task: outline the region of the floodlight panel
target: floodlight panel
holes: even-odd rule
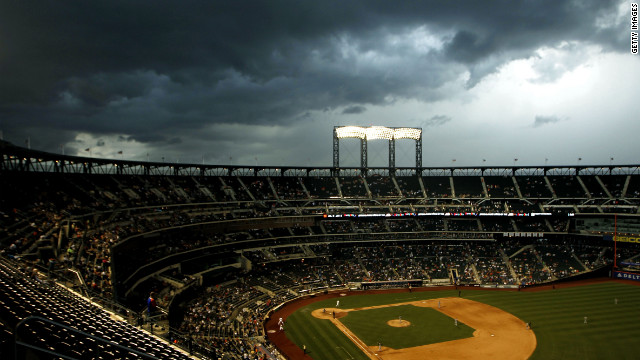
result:
[[[392,128],[381,126],[364,127],[356,126],[335,127],[337,137],[341,139],[344,138],[357,138],[369,140],[384,139],[388,140],[397,139],[407,139],[420,140],[422,130],[419,128]]]
[[[394,134],[394,130],[393,129],[381,126],[373,126],[371,127],[366,129],[367,139],[367,140],[384,139],[390,140],[393,139]]]
[[[338,138],[356,138],[365,139],[366,135],[366,132],[364,128],[356,126],[346,126],[342,127],[339,127],[334,130],[336,130],[336,134]]]
[[[396,128],[393,135],[395,139],[411,139],[418,140],[421,138],[421,134],[422,130],[418,128]]]

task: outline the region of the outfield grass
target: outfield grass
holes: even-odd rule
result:
[[[497,307],[511,313],[526,322],[531,321],[537,338],[537,347],[531,359],[577,359],[581,360],[598,359],[639,359],[637,343],[640,338],[640,287],[611,282],[538,292],[513,292],[470,290],[462,292],[463,297]],[[314,309],[335,306],[335,299],[316,302],[300,309],[288,318],[286,327],[287,337],[300,346],[305,343],[310,354],[315,360],[354,359],[368,359],[351,341],[328,321],[314,318],[311,313]],[[456,290],[349,296],[340,299],[340,308],[354,308],[435,298],[458,296]],[[588,316],[588,324],[584,324],[584,316]],[[619,304],[613,304],[616,297]]]
[[[454,319],[434,309],[407,305],[389,307],[349,312],[347,316],[339,320],[347,327],[361,340],[369,346],[374,346],[381,342],[383,346],[400,349],[465,338],[473,336],[474,329],[458,321],[458,326],[454,326]],[[405,327],[392,327],[387,325],[387,320],[397,319],[401,316],[403,321],[408,321],[412,325]]]

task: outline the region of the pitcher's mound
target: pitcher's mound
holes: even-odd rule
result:
[[[410,322],[406,320],[402,320],[394,319],[395,320],[391,320],[387,321],[387,325],[394,327],[407,327],[411,325],[411,323]]]

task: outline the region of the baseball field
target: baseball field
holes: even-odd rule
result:
[[[597,283],[586,283],[519,291],[504,291],[479,289],[445,290],[423,289],[411,291],[399,290],[388,292],[342,292],[323,295],[297,302],[283,308],[266,323],[268,337],[291,359],[426,359],[640,359],[637,343],[640,338],[640,287],[629,283],[608,280]],[[279,331],[277,320],[281,316],[285,321],[284,331]]]

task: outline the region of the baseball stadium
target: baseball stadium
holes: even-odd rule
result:
[[[0,232],[0,351],[3,359],[300,359],[637,359],[640,313],[640,165],[512,166],[431,167],[422,165],[422,129],[406,128],[336,126],[333,130],[333,165],[320,167],[212,165],[105,159],[55,154],[21,147],[4,141],[0,144],[1,219]],[[388,167],[368,166],[368,140],[388,141]],[[395,140],[411,141],[415,147],[415,167],[396,167]],[[341,167],[341,144],[346,139],[359,141],[359,167]]]

